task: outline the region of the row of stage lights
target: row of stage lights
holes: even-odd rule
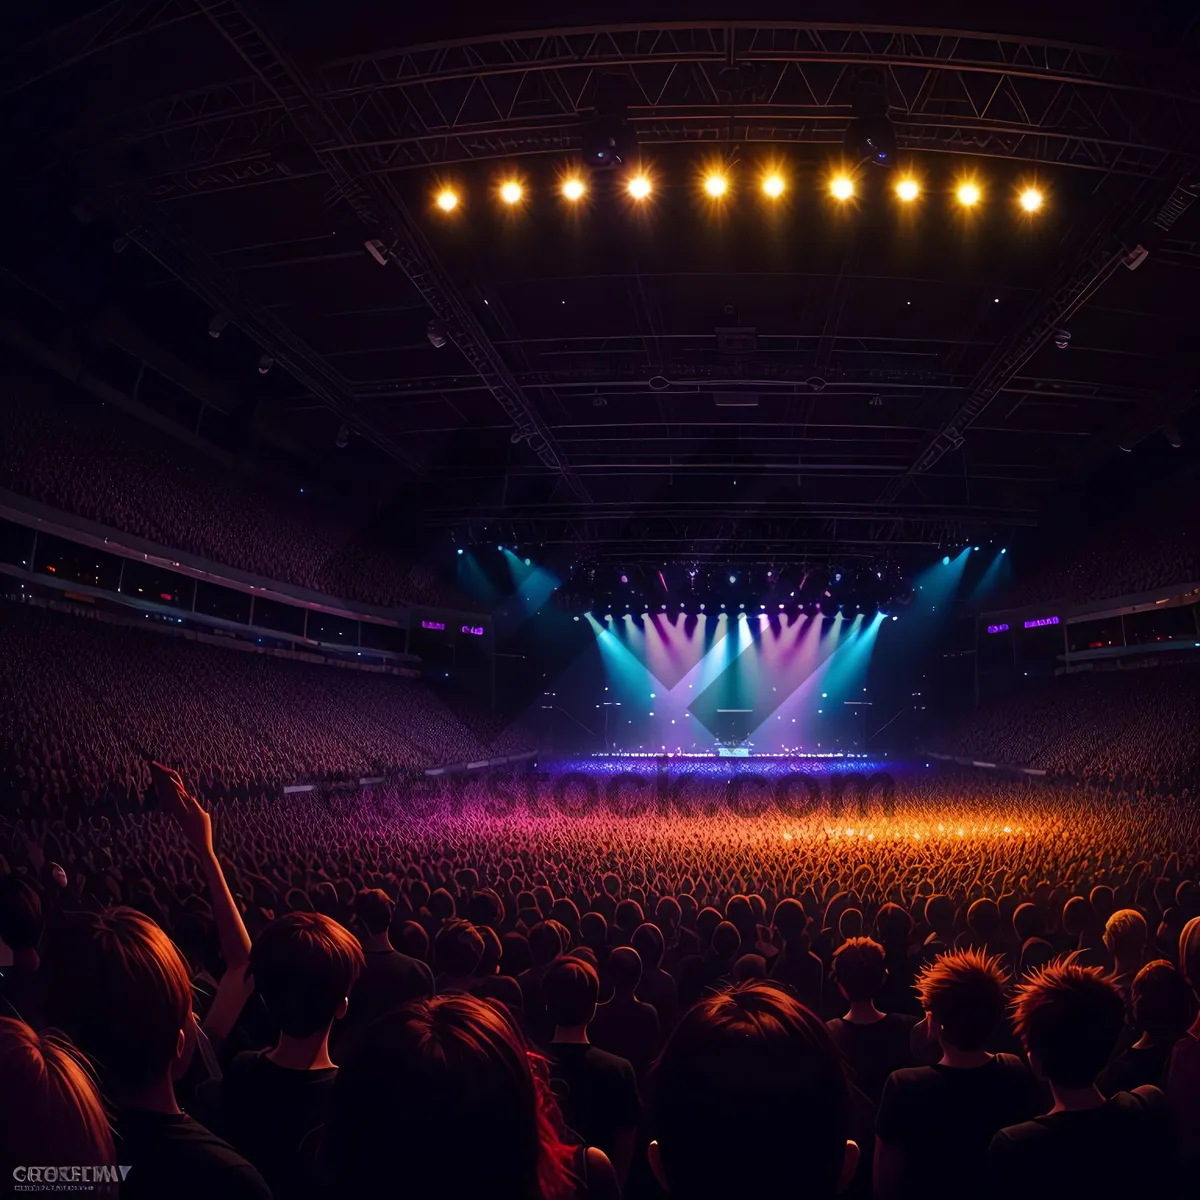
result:
[[[789,615],[819,615],[823,617],[831,617],[837,615],[848,616],[845,606],[839,604],[836,614],[825,613],[816,603],[805,606],[778,604],[777,608],[764,603],[759,605],[759,620],[766,620],[771,613]],[[687,615],[686,605],[668,605],[664,603],[657,614],[650,610],[643,611],[640,615],[643,620],[665,612],[676,611],[680,614]],[[728,607],[724,602],[712,607],[718,611],[717,615],[723,618],[733,614],[725,611]],[[742,603],[737,605],[737,615],[739,619],[747,619],[746,605]],[[624,618],[633,619],[636,614],[631,608],[621,614]],[[705,603],[700,603],[697,610],[700,615],[708,615]],[[614,613],[606,610],[603,619],[609,621],[614,620]],[[865,611],[861,605],[854,605],[854,613],[862,615]],[[880,617],[886,619],[888,614],[884,612],[877,612]],[[889,618],[893,621],[898,620],[898,616],[894,614]],[[580,617],[576,615],[573,620],[579,621]]]
[[[732,195],[732,181],[727,171],[714,169],[700,178],[700,190],[711,202],[720,203]],[[956,181],[952,192],[956,201],[963,209],[975,209],[983,203],[985,195],[984,185],[975,177],[963,177]],[[836,170],[827,180],[827,193],[838,203],[850,202],[858,194],[859,184],[852,172]],[[514,210],[528,200],[529,188],[516,176],[503,179],[495,188],[495,195],[504,206]],[[1045,204],[1045,194],[1036,184],[1028,183],[1016,188],[1014,201],[1019,211],[1028,216],[1041,212]],[[636,203],[647,202],[656,191],[655,182],[649,173],[641,172],[629,176],[624,185],[627,195]],[[914,204],[925,194],[925,188],[915,175],[903,174],[893,184],[893,194],[904,205]],[[779,171],[769,170],[760,177],[759,188],[768,201],[779,201],[789,189],[787,179]],[[573,205],[584,201],[589,193],[583,177],[569,174],[559,182],[558,192],[565,201]],[[459,209],[464,201],[458,190],[448,185],[437,189],[434,198],[435,206],[447,215]]]

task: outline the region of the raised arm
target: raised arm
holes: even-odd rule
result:
[[[211,817],[199,800],[189,794],[179,773],[156,762],[152,766],[156,794],[163,809],[171,815],[180,828],[186,841],[196,854],[210,894],[209,898],[217,930],[221,952],[228,971],[244,967],[249,959],[250,939],[227,883],[214,849]]]

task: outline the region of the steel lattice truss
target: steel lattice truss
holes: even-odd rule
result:
[[[1179,152],[1200,113],[1200,85],[1185,61],[1150,63],[1120,52],[1052,42],[964,33],[808,24],[762,26],[736,23],[550,31],[378,52],[322,65],[316,72],[321,101],[331,105],[348,133],[348,145],[363,152],[376,173],[506,156],[577,151],[601,74],[624,74],[633,93],[629,113],[641,143],[841,143],[851,111],[851,89],[859,67],[877,67],[885,76],[891,115],[904,148],[1007,158],[1138,176],[1158,176]],[[150,142],[164,168],[147,181],[159,198],[247,185],[297,172],[271,153],[288,136],[285,107],[259,78],[247,78],[163,99],[74,134],[56,152],[100,154],[117,147]]]
[[[239,56],[220,82],[57,126],[0,146],[16,176],[84,178],[125,220],[129,237],[282,364],[302,387],[296,402],[326,409],[409,468],[436,497],[428,517],[435,528],[495,521],[527,541],[584,545],[593,557],[653,561],[686,546],[695,557],[869,552],[872,546],[961,540],[970,528],[1033,525],[1031,498],[1070,469],[1156,430],[1196,400],[1192,377],[1165,392],[1134,374],[1079,369],[1080,353],[1111,353],[1111,327],[1099,321],[1090,343],[1077,327],[1072,357],[1049,367],[1041,350],[1103,288],[1119,294],[1136,251],[1189,276],[1200,263],[1194,226],[1180,221],[1200,191],[1200,72],[1184,50],[1164,58],[1014,36],[810,23],[682,23],[557,30],[457,40],[299,64],[242,0],[117,0],[4,56],[0,95],[17,104],[57,73],[152,33],[185,51],[197,22]],[[862,70],[882,81],[901,148],[1058,167],[1100,197],[1047,272],[1027,286],[1002,328],[956,310],[937,331],[864,309],[864,292],[884,292],[894,281],[862,274],[851,259],[804,264],[808,291],[825,306],[755,335],[747,352],[720,348],[707,314],[728,302],[706,291],[702,301],[630,264],[578,275],[578,296],[593,296],[589,319],[573,327],[548,322],[519,279],[492,279],[487,294],[466,263],[440,260],[410,205],[424,170],[473,161],[578,152],[601,90],[618,75],[640,145],[842,147]],[[286,242],[207,253],[204,205],[169,202],[269,183],[323,205],[345,200],[384,263],[398,264],[459,355],[446,375],[389,329],[362,341],[323,328],[323,266]],[[293,264],[307,271],[301,339],[243,270]],[[271,192],[211,201],[231,222]],[[725,410],[753,394],[761,412],[733,418]],[[736,474],[757,485],[756,499],[724,488]],[[991,288],[962,298],[963,308],[993,303]],[[904,283],[939,288],[953,277],[936,274]],[[462,437],[453,454],[440,458],[440,438]],[[801,291],[780,291],[804,309]],[[284,179],[314,179],[290,191]]]

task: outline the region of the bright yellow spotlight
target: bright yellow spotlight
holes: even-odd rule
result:
[[[785,189],[785,184],[783,178],[777,174],[771,174],[764,178],[762,185],[763,191],[769,198],[776,199],[780,197]]]
[[[960,204],[969,207],[975,205],[981,199],[981,193],[980,189],[976,184],[969,182],[964,182],[957,187],[956,195]]]
[[[458,206],[458,198],[456,194],[453,190],[446,188],[439,192],[436,198],[436,204],[442,211],[449,213]]]
[[[704,187],[705,192],[712,198],[720,198],[726,193],[727,187],[727,182],[724,176],[718,173],[712,173],[705,178]]]
[[[577,178],[569,178],[563,182],[562,189],[563,196],[568,200],[574,202],[582,198],[585,193],[585,187],[581,180]]]
[[[511,180],[504,183],[500,190],[501,199],[507,204],[514,205],[521,200],[523,194],[523,190],[519,182]]]
[[[1025,212],[1032,213],[1040,210],[1043,204],[1043,195],[1038,189],[1030,187],[1022,191],[1019,200],[1021,207]]]
[[[651,189],[651,185],[649,179],[643,175],[638,175],[631,179],[628,184],[627,189],[631,197],[637,200],[642,200],[649,196]]]
[[[833,196],[840,201],[846,201],[854,195],[854,181],[847,176],[840,175],[833,178],[830,184],[830,191]]]
[[[899,180],[896,186],[896,194],[901,201],[908,202],[914,201],[918,197],[920,190],[918,183],[910,178]]]

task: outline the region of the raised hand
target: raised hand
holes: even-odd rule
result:
[[[179,826],[188,844],[199,853],[213,855],[212,821],[209,815],[199,800],[189,794],[178,772],[157,762],[152,762],[151,769],[155,793],[164,811],[170,814]]]

